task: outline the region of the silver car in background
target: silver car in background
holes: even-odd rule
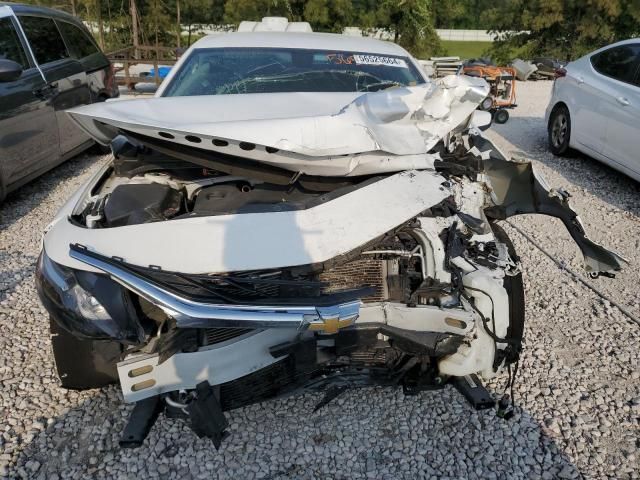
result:
[[[557,155],[566,155],[570,149],[576,149],[640,181],[640,39],[631,39],[602,48],[568,64],[565,68],[558,70],[546,114],[550,150]]]

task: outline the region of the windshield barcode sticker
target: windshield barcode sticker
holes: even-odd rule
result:
[[[390,57],[371,55],[353,55],[354,60],[356,64],[369,65],[380,65],[396,67],[404,68],[408,68],[407,64],[404,59]]]

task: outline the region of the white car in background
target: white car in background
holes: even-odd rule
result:
[[[640,156],[638,152],[640,132],[640,38],[624,41],[605,47],[568,64],[565,68],[558,71],[551,98],[546,114],[549,144],[552,153],[563,157],[572,147],[640,181]]]

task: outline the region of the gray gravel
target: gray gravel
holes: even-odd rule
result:
[[[273,401],[230,412],[230,436],[217,453],[209,441],[197,439],[181,421],[159,419],[142,449],[122,452],[116,444],[130,407],[123,405],[117,387],[78,393],[59,389],[51,356],[46,315],[37,298],[32,277],[42,231],[63,202],[104,159],[82,155],[9,196],[0,209],[0,430],[0,476],[15,478],[298,478],[546,478],[639,478],[640,466],[640,384],[639,363],[640,328],[628,320],[621,312],[567,275],[515,231],[510,230],[524,265],[528,299],[526,342],[517,389],[518,411],[511,421],[500,420],[493,411],[474,412],[452,388],[407,398],[398,390],[373,388],[346,393],[320,412],[311,413],[319,397],[308,395]],[[593,239],[612,246],[633,263],[615,279],[595,279],[595,285],[625,305],[634,315],[640,315],[639,284],[640,198],[638,185],[620,174],[585,157],[558,160],[546,152],[543,114],[551,86],[549,82],[520,84],[520,105],[507,125],[496,127],[490,136],[507,152],[522,152],[534,160],[551,185],[568,187]],[[514,222],[549,250],[575,268],[580,268],[579,253],[558,221],[523,217]],[[504,376],[489,386],[498,393],[504,383]]]

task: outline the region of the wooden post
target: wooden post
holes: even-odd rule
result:
[[[139,33],[138,29],[139,25],[138,18],[138,13],[135,0],[130,0],[130,10],[132,21],[132,41],[134,49],[133,54],[134,58],[138,58],[139,54],[138,50],[139,44]]]
[[[159,51],[158,44],[156,43],[154,62],[155,81],[156,85],[157,85],[161,84],[158,67],[159,68],[158,60],[159,56]],[[157,38],[156,41],[157,42]]]
[[[101,0],[95,0],[96,15],[96,19],[98,23],[99,37],[99,45],[103,51],[105,47],[104,40],[104,30],[101,12]]]
[[[180,4],[180,0],[176,0],[176,4],[177,24],[177,47],[180,48],[181,46],[181,17]]]
[[[159,35],[158,13],[158,0],[155,0],[156,14],[154,15],[155,19],[155,50],[154,63],[155,81],[156,85],[159,85],[160,81],[159,73],[158,68],[159,44],[159,40],[158,33]]]
[[[123,61],[124,66],[125,78],[126,85],[129,90],[133,90],[132,85],[130,81],[130,76],[129,63],[131,50],[129,47],[126,51],[125,56],[124,63]]]

